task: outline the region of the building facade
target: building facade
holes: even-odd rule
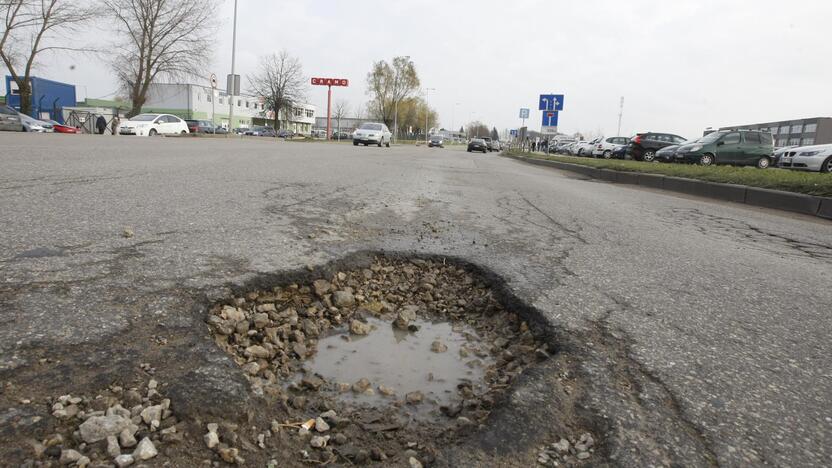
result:
[[[37,77],[30,77],[30,84],[31,94],[30,98],[31,116],[38,119],[48,120],[53,119],[63,124],[63,108],[76,106],[76,87],[70,84],[58,82]],[[17,82],[7,75],[6,80],[6,104],[19,111],[21,107],[21,101],[19,89]]]
[[[184,119],[208,120],[219,126],[227,128],[249,128],[255,125],[274,126],[274,112],[265,109],[264,99],[250,95],[233,96],[233,100],[224,90],[214,90],[210,87],[193,84],[175,84],[159,83],[151,85],[148,92],[147,100],[141,111],[149,113],[166,113],[176,115]],[[281,112],[279,116],[279,127],[289,129],[302,134],[310,134],[315,120],[316,107],[306,104],[295,106],[289,113]],[[234,107],[234,121],[229,123],[230,105]]]
[[[796,146],[805,146],[832,143],[832,117],[817,117],[811,118],[756,124],[722,127],[718,131],[739,130],[752,130],[767,131],[772,134],[775,147]]]

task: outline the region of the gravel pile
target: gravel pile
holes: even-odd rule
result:
[[[590,433],[583,433],[577,440],[573,439],[561,438],[558,442],[552,443],[549,447],[540,447],[537,461],[539,465],[556,467],[561,466],[575,466],[589,461],[594,451],[595,441],[593,437]]]
[[[124,467],[148,461],[157,457],[161,447],[176,444],[183,440],[183,425],[177,419],[170,405],[170,400],[162,396],[162,386],[153,378],[144,386],[127,389],[114,385],[93,397],[66,395],[50,399],[49,403],[53,417],[57,419],[55,427],[59,430],[34,445],[38,466],[111,466]]]

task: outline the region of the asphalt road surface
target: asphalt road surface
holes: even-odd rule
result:
[[[27,457],[25,447],[12,447],[37,428],[10,422],[26,407],[25,396],[60,395],[138,370],[139,363],[150,363],[173,383],[193,367],[229,375],[240,370],[216,367],[203,322],[204,302],[262,275],[320,265],[358,251],[414,252],[459,257],[499,274],[513,293],[540,311],[563,339],[563,349],[576,363],[580,418],[600,432],[604,461],[619,466],[830,466],[832,453],[832,222],[801,216],[591,180],[489,154],[418,147],[369,148],[347,145],[256,140],[174,139],[12,134],[0,134],[0,385],[1,465]],[[518,442],[503,440],[506,452],[534,452],[547,425],[519,405],[514,416],[529,422]],[[162,352],[150,337],[170,332],[192,337],[186,346],[172,339]],[[188,384],[211,387],[211,376]],[[216,404],[222,406],[222,388],[216,388]],[[135,236],[122,236],[128,226]]]

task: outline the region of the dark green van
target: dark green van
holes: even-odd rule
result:
[[[773,142],[771,133],[758,131],[725,131],[711,133],[693,143],[684,145],[677,149],[675,156],[677,162],[697,163],[703,165],[721,164],[742,165],[753,165],[763,169],[770,167],[773,150]]]

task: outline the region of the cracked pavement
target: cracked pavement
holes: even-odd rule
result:
[[[57,395],[97,382],[105,385],[149,361],[172,381],[188,377],[211,384],[222,367],[238,393],[245,390],[240,378],[205,336],[205,303],[264,275],[321,265],[358,251],[412,252],[462,258],[498,274],[516,297],[538,310],[556,331],[580,378],[579,413],[602,432],[606,462],[615,466],[755,466],[828,466],[832,457],[832,320],[832,222],[636,187],[609,184],[496,156],[417,147],[367,148],[348,145],[242,140],[82,137],[53,135],[2,134],[0,186],[0,382],[10,388],[0,393],[0,434],[25,437],[27,428],[3,429],[26,393]],[[499,416],[530,432],[516,437],[531,440],[547,423],[529,404],[517,404],[517,413]],[[528,382],[528,401],[546,401],[547,375]],[[439,462],[475,465],[475,460],[451,449]],[[219,410],[241,403],[214,393]],[[487,455],[493,434],[484,436],[476,449]],[[155,335],[172,336],[164,347],[151,341]],[[4,442],[0,454],[23,456]],[[194,400],[210,397],[181,389]],[[135,237],[122,237],[125,226],[134,229]],[[59,365],[43,364],[46,357],[61,361]]]

